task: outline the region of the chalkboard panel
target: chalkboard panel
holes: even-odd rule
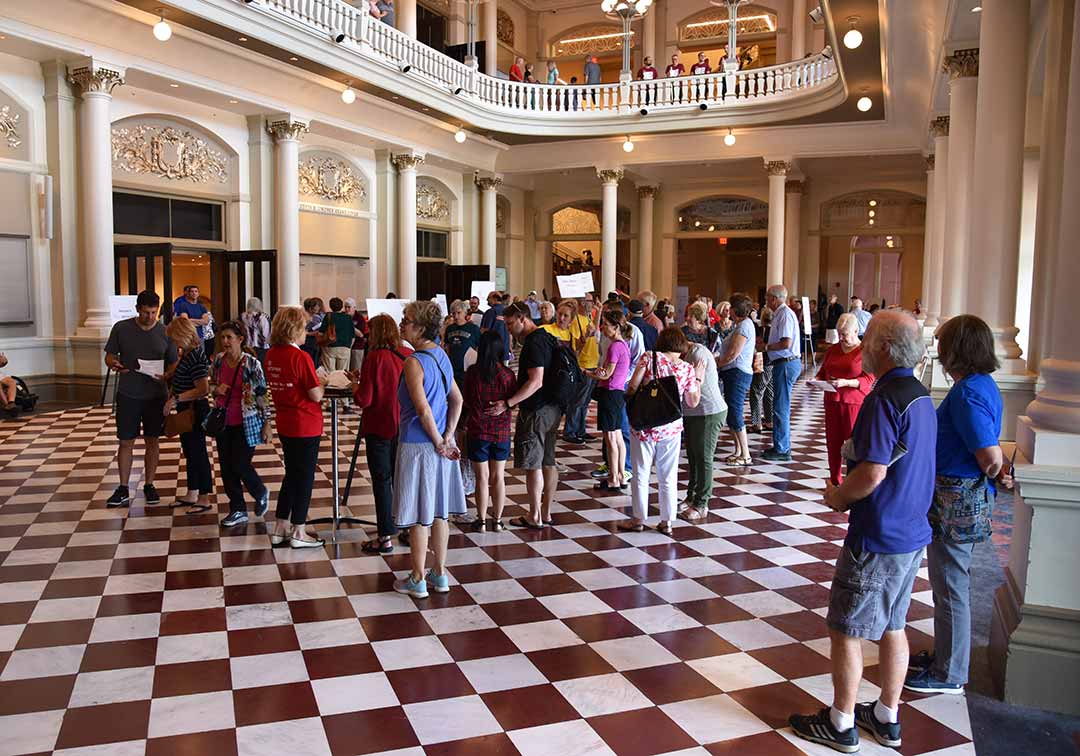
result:
[[[0,324],[24,324],[32,322],[30,251],[30,239],[26,236],[0,235]]]

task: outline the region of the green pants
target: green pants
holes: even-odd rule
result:
[[[686,499],[687,505],[706,510],[713,493],[713,461],[719,437],[726,418],[726,411],[706,416],[684,416],[685,441],[689,470],[688,494]]]

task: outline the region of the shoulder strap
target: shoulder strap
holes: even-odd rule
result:
[[[433,355],[429,354],[426,350],[418,349],[413,354],[414,357],[422,354],[425,355],[433,361],[442,381],[444,391],[448,396],[448,389],[449,389],[445,373],[438,361]]]

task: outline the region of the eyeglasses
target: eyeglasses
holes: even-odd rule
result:
[[[409,325],[415,325],[415,321],[412,320],[406,317],[402,317],[400,323],[402,326]]]

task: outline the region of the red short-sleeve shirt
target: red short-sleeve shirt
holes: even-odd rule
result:
[[[321,436],[323,432],[323,420],[321,404],[310,399],[307,392],[320,384],[310,357],[297,347],[276,345],[270,348],[266,356],[264,365],[268,385],[271,391],[276,413],[277,432],[282,436],[296,438],[307,438]]]

